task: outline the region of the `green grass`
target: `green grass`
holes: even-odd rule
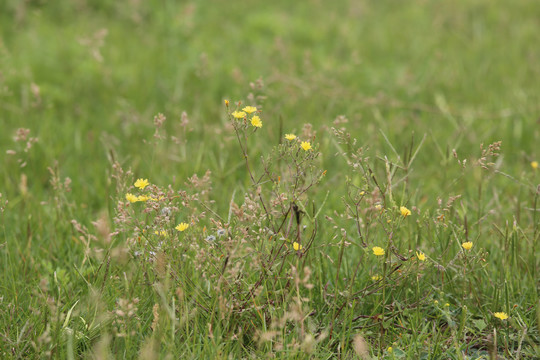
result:
[[[0,3],[0,208],[0,354],[2,358],[315,358],[462,359],[485,358],[532,359],[540,357],[539,248],[539,171],[530,162],[539,161],[540,49],[536,46],[540,5],[532,1],[341,1],[331,5],[325,1],[219,2],[132,1],[129,5],[106,1],[6,1]],[[249,125],[240,146],[228,115],[239,101],[262,108],[263,127],[253,134]],[[152,213],[153,202],[131,204],[121,220],[125,194],[136,178],[149,178],[154,193],[171,188]],[[154,230],[166,230],[169,236],[152,261],[141,261],[134,251],[146,254],[162,240]],[[282,138],[288,132],[313,143],[314,151],[304,152]],[[18,128],[27,128],[38,140],[25,152],[26,141],[14,141]],[[196,173],[200,180],[209,169],[212,185],[189,186],[187,179]],[[482,150],[499,140],[503,145],[481,165]],[[228,233],[212,246],[204,239],[224,226]],[[153,119],[160,112],[167,118],[156,141]],[[185,233],[173,229],[181,220],[193,224]],[[373,245],[386,249],[383,259],[372,254]],[[168,221],[158,214],[166,206],[173,209]],[[398,210],[402,204],[413,211],[404,219]],[[266,210],[279,192],[287,198]],[[492,314],[505,311],[510,319],[501,322]],[[301,220],[297,229],[292,202],[297,205]],[[420,263],[414,252],[423,250],[428,260]],[[291,250],[294,240],[303,242],[299,253]],[[243,157],[247,155],[255,181],[251,179]],[[461,249],[466,240],[475,244],[469,252]],[[311,123],[314,137],[302,129]],[[301,193],[313,175],[313,186]],[[346,129],[338,136],[331,127]],[[190,123],[181,125],[184,111]],[[335,121],[342,114],[348,121]]]

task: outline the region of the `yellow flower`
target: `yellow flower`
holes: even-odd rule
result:
[[[423,261],[427,260],[426,259],[426,257],[424,253],[420,251],[419,253],[417,250],[416,255],[418,259],[418,260]]]
[[[189,226],[189,224],[185,223],[181,222],[183,223],[181,223],[175,227],[175,229],[181,232],[185,231]]]
[[[145,179],[139,178],[134,184],[134,186],[142,190],[143,189],[147,186],[149,185],[149,183],[147,179]]]
[[[252,113],[257,111],[257,108],[252,106],[247,106],[242,109],[242,110],[248,114],[252,114]]]
[[[235,111],[231,114],[234,118],[238,119],[242,119],[242,118],[246,117],[246,113],[242,111]]]
[[[373,254],[377,256],[383,256],[385,254],[385,250],[383,248],[376,246],[372,248]]]
[[[263,127],[262,126],[262,122],[259,116],[255,115],[251,120],[252,127],[253,126],[259,128]]]
[[[125,196],[126,200],[127,200],[132,203],[139,201],[137,196],[134,195],[130,193],[127,193]]]
[[[296,135],[292,134],[285,134],[285,138],[290,141],[294,140],[295,138],[296,140]]]
[[[493,315],[497,318],[501,319],[499,320],[504,320],[508,319],[509,316],[504,312],[495,312]]]
[[[296,251],[298,251],[302,249],[302,245],[296,242],[294,242],[293,245],[293,249]]]
[[[532,161],[530,165],[531,165],[532,168],[536,170],[537,169],[539,165],[538,161]]]
[[[312,150],[310,149],[312,148],[310,142],[303,141],[302,143],[301,141],[301,146],[304,151]]]
[[[387,348],[387,352],[390,353],[394,352],[393,351],[393,349],[391,346]]]
[[[382,279],[382,276],[378,275],[374,275],[371,277],[372,281],[378,281]]]
[[[163,237],[167,237],[168,234],[167,233],[165,230],[161,230],[159,231],[157,230],[153,233],[156,235],[158,235]]]
[[[473,247],[473,243],[469,241],[467,242],[462,243],[462,245],[461,245],[465,250],[469,250]]]
[[[410,216],[411,215],[411,211],[407,208],[403,206],[401,206],[400,209],[401,215],[404,217]]]
[[[149,196],[145,195],[141,195],[137,197],[137,201],[145,202],[149,200],[150,198]]]
[[[443,306],[448,307],[451,305],[449,303],[444,303],[446,304]]]
[[[225,105],[228,107],[229,105],[229,100],[224,100]]]
[[[438,304],[438,300],[434,300],[434,304],[437,305]]]

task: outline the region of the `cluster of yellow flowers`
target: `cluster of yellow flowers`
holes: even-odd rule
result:
[[[139,202],[145,202],[149,200],[155,201],[159,200],[146,195],[135,195],[131,193],[126,193],[125,197],[128,201],[132,203]],[[138,178],[134,184],[135,187],[143,191],[150,183],[147,179]],[[175,227],[175,229],[181,232],[185,231],[189,226],[189,224],[182,222]],[[165,230],[156,230],[154,233],[159,236],[166,237],[169,235]]]
[[[144,194],[140,195],[135,195],[131,193],[126,193],[125,198],[127,200],[132,203],[139,202],[145,202],[149,200],[154,201],[162,200],[163,196],[158,199]],[[143,190],[150,184],[148,180],[149,179],[145,179],[139,178],[134,184],[134,186],[141,190]]]
[[[140,195],[138,196],[131,193],[127,193],[125,196],[126,200],[127,200],[132,203],[137,202],[145,202],[149,200],[153,200],[153,199],[146,195]],[[149,185],[149,183],[148,179],[146,179],[138,178],[134,184],[134,186],[142,190]]]
[[[247,119],[248,115],[252,115],[254,113],[258,111],[256,107],[252,106],[246,106],[240,111],[236,110],[230,114],[236,119]],[[262,127],[262,122],[261,118],[257,115],[253,115],[250,120],[250,122],[253,127],[260,128]],[[228,107],[228,102],[226,99],[225,103]]]
[[[300,146],[304,151],[308,151],[312,149],[311,143],[308,141],[301,141]],[[285,139],[289,141],[292,141],[298,138],[297,137],[295,134],[289,133],[290,134],[285,134]]]
[[[385,255],[385,250],[378,246],[376,246],[372,248],[373,254],[376,256],[381,256]],[[401,214],[404,218],[409,216],[411,215],[411,211],[407,208],[405,206],[401,206],[399,210]],[[462,248],[467,251],[472,249],[473,245],[472,241],[468,241],[461,244]],[[421,251],[416,251],[416,256],[418,260],[423,262],[427,259],[426,255]],[[291,134],[287,134],[285,138],[290,139],[287,137]],[[376,208],[379,209],[381,208],[379,204]]]
[[[263,124],[261,118],[257,115],[251,115],[258,111],[257,107],[251,106],[246,106],[240,111],[236,110],[230,113],[233,118],[238,120],[243,119],[248,120],[249,115],[251,117],[249,120],[252,126],[256,128],[261,128]],[[301,141],[300,146],[304,151],[308,151],[313,149],[309,141]],[[285,135],[285,137],[288,141],[292,141],[298,138],[295,134],[290,133]],[[228,108],[229,104],[229,101],[225,99],[225,104]]]

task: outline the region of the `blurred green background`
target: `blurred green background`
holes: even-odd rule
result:
[[[103,207],[108,152],[113,147],[125,164],[135,168],[137,175],[169,179],[172,175],[182,176],[210,168],[216,173],[235,164],[238,158],[231,159],[220,142],[225,121],[222,99],[244,100],[252,90],[248,85],[260,78],[264,83],[262,107],[265,122],[263,146],[278,143],[280,117],[285,131],[298,130],[308,121],[323,135],[339,114],[350,119],[347,126],[360,141],[382,153],[388,150],[379,131],[383,131],[398,150],[409,144],[413,131],[419,140],[424,133],[428,135],[424,150],[419,155],[419,161],[427,166],[424,176],[437,175],[449,149],[467,153],[478,152],[479,144],[502,139],[505,158],[512,164],[527,164],[535,154],[538,138],[540,49],[537,45],[540,7],[535,1],[519,0],[513,2],[480,0],[436,1],[304,1],[300,2],[212,1],[23,1],[5,0],[0,5],[0,69],[0,103],[2,127],[0,142],[4,151],[13,147],[12,137],[16,128],[27,127],[40,141],[28,155],[30,193],[38,194],[48,181],[47,167],[58,161],[62,175],[72,177],[75,196],[95,211]],[[152,117],[159,112],[166,114],[168,135],[180,135],[180,117],[183,110],[189,115],[191,131],[186,136],[190,152],[201,156],[177,156],[173,148],[150,161],[141,139],[150,139],[153,132]],[[14,171],[3,171],[4,191],[13,197],[21,175]],[[3,154],[2,164],[5,169],[13,159]]]

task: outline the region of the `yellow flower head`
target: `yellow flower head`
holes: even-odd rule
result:
[[[427,260],[426,259],[426,257],[424,253],[420,251],[419,253],[417,250],[416,255],[418,259],[418,260],[423,261]]]
[[[312,150],[310,149],[312,148],[310,142],[303,141],[302,143],[301,141],[301,146],[304,151]]]
[[[247,106],[242,109],[242,110],[248,114],[251,114],[257,111],[257,108],[253,106]]]
[[[234,118],[238,119],[242,119],[242,118],[246,117],[246,113],[242,111],[235,111],[231,114]]]
[[[145,195],[141,195],[137,197],[137,201],[145,202],[149,200],[150,198],[149,196]]]
[[[530,165],[531,165],[531,167],[535,170],[537,169],[539,165],[538,161],[532,161]]]
[[[448,307],[451,305],[449,303],[444,303],[446,304],[443,306]]]
[[[296,140],[296,135],[292,134],[285,134],[285,138],[290,141],[294,140],[295,138]]]
[[[302,249],[302,245],[296,242],[294,242],[293,245],[293,249],[296,251],[298,251]]]
[[[228,107],[229,105],[229,100],[224,100],[225,105]]]
[[[509,316],[504,312],[495,312],[493,315],[497,318],[501,320],[505,320],[508,319]]]
[[[407,208],[403,206],[401,206],[400,209],[401,215],[404,217],[410,216],[411,215],[411,211]]]
[[[383,256],[385,254],[385,250],[383,248],[376,246],[372,248],[373,254],[377,256]]]
[[[189,226],[189,224],[185,223],[181,222],[183,223],[181,223],[175,227],[175,229],[181,232],[185,231]]]
[[[382,279],[382,276],[378,275],[374,275],[371,277],[372,281],[378,281]]]
[[[149,183],[147,179],[145,179],[139,178],[134,184],[134,186],[142,190],[143,189],[147,186],[149,185]]]
[[[164,230],[159,230],[161,231],[156,230],[154,233],[154,234],[159,236],[166,237],[168,236],[167,232]]]
[[[263,127],[262,126],[262,122],[259,116],[256,115],[252,117],[251,122],[252,126],[259,128]]]
[[[469,241],[467,242],[462,243],[462,247],[466,250],[470,250],[473,246],[473,243]]]
[[[126,200],[127,200],[132,203],[139,201],[138,198],[138,196],[136,196],[130,193],[127,193],[125,196]]]
[[[391,346],[387,348],[387,352],[390,353],[394,352],[393,351],[393,349]]]

